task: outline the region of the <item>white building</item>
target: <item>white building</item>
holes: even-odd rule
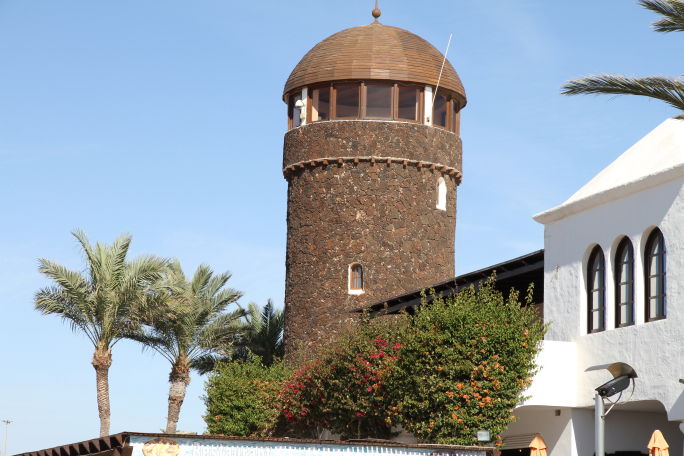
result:
[[[594,425],[593,404],[594,388],[613,378],[607,371],[584,372],[587,367],[621,361],[630,364],[638,374],[632,397],[630,388],[623,393],[624,405],[619,405],[606,416],[606,453],[627,455],[646,451],[646,445],[653,430],[660,429],[669,443],[672,454],[682,454],[684,423],[684,367],[684,119],[669,119],[625,152],[561,205],[536,215],[534,219],[544,225],[544,319],[549,328],[540,358],[541,369],[528,392],[530,398],[515,412],[520,419],[504,434],[510,442],[535,433],[542,433],[552,456],[590,456],[594,454]]]

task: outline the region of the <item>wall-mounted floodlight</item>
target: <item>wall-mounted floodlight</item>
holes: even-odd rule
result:
[[[605,417],[619,401],[622,396],[622,392],[632,384],[632,395],[634,392],[635,383],[634,379],[638,377],[636,371],[626,363],[616,362],[617,363],[593,366],[586,369],[585,372],[601,370],[608,370],[614,378],[596,388],[595,401],[595,456],[605,456],[604,441],[604,433]],[[608,401],[611,405],[607,412],[604,413],[605,404],[604,399]],[[614,402],[609,398],[619,393],[620,394]]]
[[[490,442],[491,440],[491,435],[489,430],[478,430],[477,433],[477,440],[480,442]]]
[[[619,362],[610,364],[593,366],[585,370],[586,372],[600,370],[607,370],[613,375],[613,379],[596,388],[597,393],[603,398],[607,398],[623,391],[629,386],[633,379],[638,377],[636,373],[632,367],[625,363]]]

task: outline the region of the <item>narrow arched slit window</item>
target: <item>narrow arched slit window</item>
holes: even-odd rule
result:
[[[446,211],[447,189],[446,183],[444,177],[439,177],[437,187],[437,201],[436,208],[440,210]]]
[[[359,294],[363,293],[364,287],[364,275],[363,267],[359,264],[354,264],[349,267],[349,281],[348,288],[350,294]]]
[[[645,275],[646,321],[652,321],[664,318],[666,317],[666,305],[665,301],[666,297],[665,289],[666,269],[666,253],[664,239],[662,232],[656,227],[647,239],[644,258],[645,264]]]
[[[618,245],[615,256],[615,326],[620,327],[629,326],[634,324],[634,258],[632,242],[625,236]]]
[[[604,331],[605,327],[605,266],[604,255],[600,247],[596,246],[592,251],[589,258],[587,268],[587,287],[588,333]]]

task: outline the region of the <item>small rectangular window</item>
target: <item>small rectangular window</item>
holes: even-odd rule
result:
[[[433,109],[433,124],[437,126],[443,127],[447,128],[447,113],[448,101],[446,97],[438,93],[434,100]]]
[[[321,87],[313,90],[312,95],[312,109],[311,116],[312,122],[330,120],[330,87]]]
[[[366,86],[366,118],[381,118],[390,119],[392,116],[392,86],[385,84],[370,84]]]
[[[419,120],[419,89],[415,87],[405,86],[398,86],[398,96],[397,119],[417,121]]]
[[[359,114],[359,84],[340,84],[335,86],[335,92],[336,96],[335,101],[336,107],[335,118],[358,118]]]

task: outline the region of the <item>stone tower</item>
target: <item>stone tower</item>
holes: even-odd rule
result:
[[[461,179],[460,111],[466,104],[465,91],[454,68],[435,47],[412,32],[378,23],[380,11],[375,9],[373,24],[342,30],[319,43],[304,56],[285,83],[284,100],[288,105],[289,128],[284,140],[283,171],[288,184],[285,325],[286,354],[327,341],[359,314],[355,311],[366,305],[454,277],[456,189]]]

